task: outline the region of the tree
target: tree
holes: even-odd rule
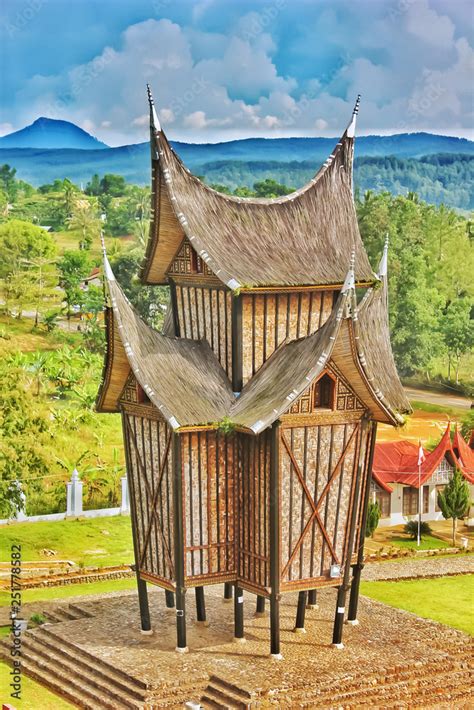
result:
[[[443,490],[438,493],[438,505],[445,520],[452,519],[452,538],[453,546],[456,546],[457,520],[464,517],[470,504],[469,487],[467,483],[459,469],[455,469],[453,476]]]
[[[366,526],[365,533],[365,537],[373,537],[375,531],[378,526],[379,521],[381,512],[378,502],[374,502],[370,501],[368,506]]]
[[[13,271],[23,270],[25,261],[41,257],[51,260],[56,254],[56,246],[53,236],[39,227],[25,221],[14,219],[0,225],[0,278],[4,278]]]
[[[85,191],[86,195],[99,196],[101,192],[101,188],[100,179],[98,174],[94,174],[91,179],[86,185]]]
[[[54,290],[57,284],[57,279],[55,270],[51,268],[55,263],[57,259],[49,259],[43,256],[37,256],[24,262],[29,269],[35,283],[35,327],[38,327],[40,314],[47,304],[47,300],[56,294]]]
[[[70,320],[72,309],[74,305],[82,306],[84,299],[84,293],[80,287],[81,282],[90,273],[90,262],[87,253],[83,251],[65,251],[63,256],[58,262],[58,269],[60,276],[60,284],[65,293],[65,300],[67,308],[67,318]]]
[[[11,167],[7,164],[3,164],[0,168],[0,189],[5,192],[9,199],[13,201],[16,195],[16,181],[15,177],[16,173],[16,169]]]
[[[113,197],[120,197],[126,194],[127,189],[127,185],[125,180],[123,176],[115,174],[105,174],[100,182],[100,191]]]
[[[64,197],[64,205],[67,217],[71,217],[72,213],[72,209],[74,200],[74,195],[79,191],[78,187],[71,182],[68,178],[63,180],[62,186],[62,190]]]
[[[257,197],[261,197],[272,198],[289,194],[294,191],[294,188],[281,184],[274,180],[266,178],[265,180],[254,183],[254,190]]]
[[[459,368],[462,356],[471,351],[474,345],[474,322],[471,318],[471,305],[468,299],[460,299],[448,304],[444,315],[441,319],[441,330],[444,342],[446,346],[448,354],[448,379],[451,380],[451,365],[454,360],[455,366],[455,378],[456,384],[459,384]]]
[[[69,230],[79,231],[81,235],[81,239],[79,244],[80,248],[89,250],[92,245],[94,237],[100,236],[101,223],[97,216],[96,210],[92,204],[82,201],[74,205],[71,216],[67,220]]]

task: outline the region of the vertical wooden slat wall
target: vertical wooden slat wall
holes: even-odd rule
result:
[[[160,580],[173,581],[174,576],[173,563],[173,524],[172,501],[172,450],[170,444],[171,431],[168,425],[154,416],[140,415],[124,407],[124,438],[130,470],[127,471],[130,491],[130,504],[134,507],[137,530],[136,531],[140,563],[140,571]]]
[[[240,465],[238,466],[237,489],[238,520],[237,561],[237,574],[243,585],[263,590],[269,587],[269,505],[270,447],[270,431],[266,431],[257,436],[239,434]]]
[[[217,287],[176,284],[176,305],[181,337],[207,340],[229,377],[232,378],[232,295],[229,289]]]
[[[182,446],[184,526],[185,532],[185,575],[187,582],[210,580],[235,574],[234,537],[234,500],[235,492],[234,487],[236,439],[234,435],[226,435],[213,431],[201,431],[181,434]]]
[[[242,338],[243,382],[247,382],[286,338],[293,339],[303,337],[316,331],[326,322],[332,310],[334,290],[325,291],[309,291],[281,293],[242,293]]]

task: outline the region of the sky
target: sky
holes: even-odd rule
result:
[[[213,142],[253,136],[339,136],[349,120],[357,93],[362,95],[358,134],[380,134],[423,131],[473,138],[474,2],[470,0],[141,0],[2,0],[0,15],[0,57],[2,67],[0,81],[0,136],[23,127],[40,116],[73,121],[111,146],[146,141],[148,136],[147,81],[151,84],[161,122],[170,138],[195,142]]]

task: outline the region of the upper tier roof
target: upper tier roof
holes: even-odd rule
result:
[[[150,97],[152,173],[152,221],[146,254],[141,276],[144,283],[157,284],[166,283],[168,269],[185,236],[218,278],[232,289],[272,286],[342,285],[347,267],[347,255],[354,250],[357,264],[356,283],[373,283],[374,277],[359,232],[352,190],[352,175],[355,121],[358,108],[357,102],[351,122],[332,153],[314,177],[302,188],[286,196],[272,199],[241,198],[218,193],[191,174],[171,147],[158,121],[153,104]]]

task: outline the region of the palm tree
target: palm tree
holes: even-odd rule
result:
[[[79,231],[82,236],[80,243],[80,249],[90,249],[93,240],[93,236],[100,233],[101,224],[91,204],[81,204],[85,201],[81,201],[81,203],[76,204],[70,217],[67,220],[69,230]]]

